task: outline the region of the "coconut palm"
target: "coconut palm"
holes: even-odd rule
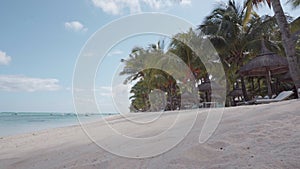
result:
[[[150,44],[148,48],[143,48],[137,47],[133,49],[128,59],[121,60],[126,64],[124,68],[120,75],[126,75],[128,76],[124,82],[124,83],[128,83],[132,82],[135,83],[130,92],[133,94],[130,98],[131,100],[131,109],[135,111],[150,111],[149,108],[150,108],[149,95],[156,89],[160,90],[167,93],[167,99],[168,101],[166,110],[174,110],[178,108],[180,103],[178,103],[179,91],[178,93],[179,88],[176,84],[176,82],[171,75],[159,69],[153,68],[148,68],[147,65],[155,65],[158,60],[168,62],[168,60],[163,58],[165,57],[167,58],[164,51],[163,52],[164,47],[163,42],[159,42],[156,44]]]
[[[280,29],[282,42],[289,65],[289,70],[292,78],[294,82],[296,88],[299,89],[300,87],[300,60],[298,57],[297,59],[296,50],[296,42],[293,37],[291,33],[290,27],[288,23],[287,19],[284,13],[280,0],[246,0],[245,5],[246,3],[247,12],[245,13],[247,13],[244,24],[246,23],[253,8],[253,5],[256,5],[260,3],[265,2],[271,7],[273,8],[277,22],[278,25]],[[290,0],[290,2],[292,2],[295,7],[299,5],[299,0]],[[299,98],[299,93],[298,96]]]
[[[197,38],[198,38],[196,32],[191,29],[187,32],[183,33],[179,33],[174,36],[170,44],[169,51],[173,53],[177,56],[187,65],[189,69],[192,74],[189,74],[189,72],[186,72],[184,81],[186,82],[192,79],[199,80],[202,78],[208,78],[208,75],[204,65],[201,61],[200,59],[190,47],[184,42],[182,41],[188,41],[188,39]]]
[[[149,55],[163,55],[164,43],[159,41],[157,44],[151,44],[146,48],[138,47],[134,47],[129,55],[129,58],[127,59],[122,59],[121,62],[125,63],[125,66],[122,72],[120,72],[120,75],[128,75],[124,82],[126,84],[145,76],[145,72],[146,74],[148,72],[143,70],[147,67],[147,66],[149,59],[146,62],[145,58],[150,57],[152,57]],[[152,61],[155,62],[155,60]]]
[[[223,4],[212,11],[212,13],[208,16],[206,18],[203,24],[199,26],[199,29],[210,38],[211,41],[217,50],[219,54],[222,59],[227,76],[227,80],[229,80],[232,84],[237,78],[236,73],[235,73],[242,63],[244,55],[243,54],[245,48],[239,45],[243,45],[241,37],[242,31],[240,23],[242,19],[243,13],[236,5],[233,1],[229,1],[228,6],[223,6]],[[244,98],[248,98],[244,89]]]
[[[243,64],[252,57],[256,55],[260,50],[262,37],[264,36],[263,40],[270,46],[274,46],[270,39],[274,35],[263,34],[265,30],[265,32],[277,32],[274,29],[275,24],[274,18],[266,16],[262,18],[256,15],[251,15],[249,22],[244,29],[243,26],[243,22],[245,15],[243,8],[235,3],[235,1],[229,1],[227,5],[222,5],[213,10],[211,14],[207,16],[203,24],[199,26],[199,29],[210,38],[211,41],[217,50],[219,54],[225,70],[228,82],[233,86],[237,79],[241,78],[241,80],[244,98],[247,99],[246,86],[243,77],[240,77],[236,73]]]
[[[150,90],[147,86],[147,84],[143,81],[139,81],[133,86],[130,92],[130,93],[134,94],[128,99],[131,99],[132,100],[131,105],[131,111],[138,112],[142,112],[147,111],[150,107],[149,101],[148,101]]]
[[[295,8],[299,6],[300,4],[300,0],[289,0],[288,2],[292,4],[294,7]]]

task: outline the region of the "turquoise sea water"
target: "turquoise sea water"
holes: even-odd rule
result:
[[[76,113],[49,113],[27,112],[0,112],[0,137],[26,133],[38,131],[46,129],[62,127],[76,125],[80,124],[79,123]],[[117,113],[109,113],[105,114],[85,114],[79,115],[80,121],[84,123],[93,121],[98,120],[106,116],[114,115]]]

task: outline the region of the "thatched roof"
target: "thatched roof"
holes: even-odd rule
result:
[[[281,81],[288,82],[293,82],[293,81],[289,72],[286,73],[279,77],[280,82]]]
[[[230,91],[228,95],[229,96],[235,97],[242,96],[243,96],[243,94],[242,89],[235,89],[231,91]]]
[[[198,86],[199,91],[205,92],[206,91],[211,91],[212,87],[214,90],[221,90],[223,89],[220,85],[213,81],[214,82],[206,82],[199,85]]]
[[[258,55],[258,56],[251,60],[239,70],[239,74],[243,76],[266,76],[267,72],[270,71],[271,75],[284,73],[288,71],[288,64],[287,59],[278,55],[274,53],[266,53],[264,54]]]

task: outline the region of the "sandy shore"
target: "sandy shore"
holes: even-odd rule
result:
[[[273,169],[282,168],[295,169],[300,168],[300,100],[291,100],[282,102],[269,104],[226,108],[218,128],[209,140],[201,145],[198,141],[201,128],[206,118],[208,111],[202,110],[199,114],[196,123],[192,129],[178,145],[167,152],[155,157],[139,159],[125,158],[112,154],[101,148],[91,141],[83,131],[80,126],[74,126],[49,130],[28,134],[0,138],[0,169],[53,169],[70,168],[74,169],[125,168],[185,168],[189,169],[196,168],[213,169],[222,168],[260,168]],[[137,137],[142,137],[154,135],[166,129],[166,124],[176,117],[176,113],[169,112],[161,121],[159,125],[135,129],[130,126],[129,122],[118,117],[113,117],[108,120],[115,127],[132,136]],[[113,143],[118,142],[110,134],[105,132],[104,127],[105,121],[94,123],[88,126],[96,131],[92,134],[100,140],[105,140],[106,143]],[[164,140],[152,143],[154,149],[173,141],[174,137],[170,137]],[[192,117],[198,110],[186,111],[186,118]],[[126,149],[128,143],[118,143],[119,149]],[[154,117],[156,113],[137,118],[150,119]],[[180,123],[185,124],[184,119]]]

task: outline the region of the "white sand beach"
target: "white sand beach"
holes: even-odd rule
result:
[[[161,155],[149,158],[135,159],[122,157],[112,154],[101,148],[91,141],[82,130],[80,126],[75,126],[53,129],[27,134],[0,138],[0,169],[60,169],[64,168],[77,169],[128,168],[176,168],[180,169],[185,168],[189,169],[198,168],[208,169],[227,168],[252,168],[269,169],[282,168],[295,169],[300,168],[300,100],[292,100],[275,103],[227,108],[224,111],[223,117],[217,129],[207,142],[199,144],[199,134],[207,113],[202,109],[193,128],[183,141],[169,151]],[[161,131],[164,125],[156,125],[156,127],[148,128],[132,129],[128,121],[115,117],[108,117],[108,121],[112,122],[116,128],[119,128],[127,134],[137,137],[142,137]],[[102,131],[104,122],[103,121],[95,123],[89,125],[99,131],[96,136],[100,139],[104,139],[108,142],[117,142],[109,134]],[[163,143],[173,142],[171,137],[164,141],[152,143],[155,148],[159,148]],[[176,113],[168,112],[168,117],[162,120],[164,124],[170,120]],[[199,110],[192,110],[185,113],[191,116]],[[120,148],[126,149],[126,143],[121,143]],[[151,113],[145,117],[151,119]]]

